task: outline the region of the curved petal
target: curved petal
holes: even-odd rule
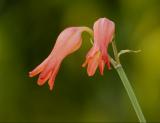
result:
[[[29,73],[29,77],[33,77],[41,72],[45,67],[49,59],[49,57],[47,57],[44,61],[33,70],[30,72]]]
[[[43,79],[40,75],[37,82],[37,84],[41,86],[41,85],[45,84],[45,82],[49,79],[51,75],[51,71],[49,72],[48,72],[46,76],[45,75]]]
[[[104,72],[105,63],[103,59],[102,61],[102,57],[101,55],[99,62],[99,70],[101,75],[103,75],[103,70]]]
[[[91,58],[90,59],[88,62],[87,72],[89,76],[93,76],[94,75],[99,64],[100,52],[98,52]]]
[[[112,40],[115,30],[115,26],[114,22],[106,18],[102,18],[98,19],[94,24],[94,28],[93,26],[94,32],[94,39],[95,43],[101,47],[101,48],[105,47],[105,49]]]
[[[57,65],[56,66],[52,72],[52,73],[49,79],[48,84],[50,88],[50,90],[53,90],[54,84],[54,82],[60,67],[60,63]]]

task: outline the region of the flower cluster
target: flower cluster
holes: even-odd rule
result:
[[[84,67],[87,66],[87,72],[89,76],[93,76],[94,75],[97,68],[99,67],[99,68],[101,75],[103,75],[103,71],[106,63],[109,69],[110,68],[110,64],[107,51],[109,43],[112,41],[114,35],[115,27],[115,23],[110,20],[106,18],[100,18],[95,22],[93,28],[93,32],[90,28],[86,27],[70,27],[61,32],[57,39],[53,49],[51,53],[49,55],[40,65],[36,67],[33,71],[29,72],[29,76],[32,77],[38,74],[40,74],[38,80],[38,85],[43,85],[48,79],[48,83],[51,91],[53,88],[55,79],[58,72],[61,64],[64,58],[70,54],[76,51],[81,47],[82,41],[82,33],[85,32],[93,33],[94,39],[93,47],[90,49],[86,56],[86,59],[82,66]]]

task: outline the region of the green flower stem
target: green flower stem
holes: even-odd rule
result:
[[[135,95],[131,85],[126,75],[122,66],[120,65],[118,65],[118,67],[116,69],[118,73],[120,78],[121,78],[123,84],[127,92],[133,106],[136,113],[138,117],[140,122],[142,123],[146,123],[146,121],[141,109],[141,108]]]
[[[130,83],[122,66],[120,63],[120,61],[119,56],[120,56],[117,49],[116,44],[114,39],[112,42],[112,46],[114,54],[115,60],[111,57],[109,56],[110,61],[111,63],[114,67],[118,73],[120,78],[121,79],[124,86],[127,92],[133,107],[136,113],[138,118],[141,123],[146,123],[146,121],[141,109],[140,105],[139,104],[135,94]]]
[[[118,55],[118,51],[116,46],[115,39],[113,39],[112,44],[113,51],[115,59],[118,65],[119,63],[120,65],[120,61]]]
[[[83,29],[87,32],[89,33],[92,38],[94,37],[93,30],[88,27],[80,27]]]

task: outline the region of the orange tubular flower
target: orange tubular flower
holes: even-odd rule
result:
[[[108,67],[110,70],[110,64],[107,51],[109,43],[112,41],[114,35],[115,29],[115,23],[110,20],[106,18],[99,18],[94,24],[94,28],[93,26],[94,32],[94,42],[93,46],[88,53],[86,57],[86,61],[84,62],[82,66],[84,67],[88,64],[87,68],[87,72],[89,76],[93,76],[94,75],[97,68],[99,65],[99,69],[102,76],[103,75],[104,67],[106,63]]]
[[[57,40],[53,49],[49,56],[38,66],[33,70],[34,71],[29,72],[29,76],[32,77],[40,73],[38,80],[38,85],[42,85],[48,80],[49,80],[48,83],[51,91],[53,89],[55,78],[59,70],[61,64],[64,58],[68,55],[74,52],[80,48],[82,41],[82,37],[81,39],[82,32],[87,31],[88,31],[89,33],[90,29],[86,27],[71,27],[66,29],[62,32],[61,33],[57,39]]]

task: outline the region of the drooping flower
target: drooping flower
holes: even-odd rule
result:
[[[89,76],[93,76],[94,75],[97,68],[98,66],[102,76],[104,69],[106,63],[108,67],[110,70],[110,64],[107,51],[109,43],[112,41],[114,34],[115,30],[115,26],[114,22],[106,18],[99,18],[94,24],[94,28],[93,26],[94,32],[94,42],[93,46],[90,50],[86,56],[86,59],[82,66],[84,67],[88,64],[87,68],[87,72]]]
[[[60,66],[62,62],[65,57],[79,49],[81,45],[82,41],[82,36],[81,38],[82,32],[86,31],[90,31],[90,29],[86,27],[71,27],[64,30],[64,31],[60,33],[59,37],[58,37],[54,47],[52,51],[48,57],[38,66],[33,70],[34,71],[29,72],[29,76],[32,77],[40,73],[37,83],[39,84],[37,85],[42,85],[48,80],[49,80],[48,83],[51,91],[53,89],[55,78],[59,70]]]

